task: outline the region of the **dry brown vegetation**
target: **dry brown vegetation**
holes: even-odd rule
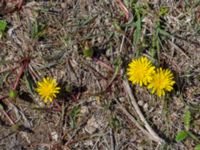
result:
[[[5,20],[7,24],[6,29],[3,33],[0,42],[0,150],[20,150],[25,149],[44,150],[49,149],[56,150],[65,149],[116,150],[137,149],[141,150],[172,149],[191,150],[200,143],[200,46],[200,0],[194,0],[123,0],[84,0],[32,1],[28,0],[8,1],[0,2],[0,20]],[[147,56],[155,65],[170,68],[174,73],[176,84],[173,91],[162,98],[150,94],[148,90],[127,82],[126,77],[126,68],[130,60],[141,55]],[[54,77],[58,82],[62,90],[52,105],[48,106],[43,104],[41,99],[35,91],[36,82],[46,76]],[[188,137],[178,143],[175,136],[183,130],[189,132]],[[17,96],[9,96],[11,89]]]

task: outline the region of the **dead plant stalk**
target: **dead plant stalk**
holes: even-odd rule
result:
[[[139,117],[144,124],[145,127],[152,137],[151,137],[153,140],[158,142],[159,144],[164,143],[165,143],[165,140],[160,137],[159,136],[153,129],[146,120],[139,107],[133,94],[128,82],[127,78],[126,77],[123,81],[123,85],[125,90],[129,96],[132,104]]]

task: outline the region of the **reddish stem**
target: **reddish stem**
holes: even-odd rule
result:
[[[21,65],[19,73],[16,79],[16,81],[13,87],[14,90],[16,90],[19,83],[20,79],[21,78],[23,74],[25,69],[27,68],[30,61],[29,58],[24,58],[22,61],[22,67]]]
[[[16,70],[19,66],[16,66],[12,68],[7,68],[0,71],[0,73],[3,73],[8,71],[12,71]]]
[[[60,112],[62,109],[62,108],[58,103],[57,101],[54,101],[54,103]]]
[[[8,114],[2,109],[0,111],[4,114],[11,124],[12,125],[16,124],[14,122]]]
[[[0,101],[8,97],[9,96],[0,96]]]
[[[94,59],[96,62],[98,64],[108,69],[109,71],[114,72],[114,69],[109,65],[102,61],[98,59],[94,58]]]
[[[126,19],[127,22],[129,19],[129,11],[128,10],[121,0],[116,0],[117,4],[118,3],[121,10],[124,11]]]

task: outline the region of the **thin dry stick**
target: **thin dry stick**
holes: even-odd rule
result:
[[[111,142],[110,146],[111,144],[110,148],[111,150],[115,150],[115,139],[113,131],[114,130],[110,128],[110,136]]]
[[[139,116],[141,120],[144,124],[145,127],[151,135],[153,137],[151,138],[155,140],[153,141],[157,141],[159,144],[164,143],[165,143],[164,139],[163,139],[160,137],[158,135],[152,128],[148,123],[145,118],[140,109],[135,99],[134,95],[133,95],[127,79],[126,77],[123,81],[124,88],[129,96],[131,100],[131,102],[133,106],[135,109],[135,110]]]
[[[1,111],[0,109],[0,112],[4,114],[9,121],[11,125],[14,125],[15,124],[12,118],[2,109]]]
[[[6,68],[2,70],[0,70],[0,74],[5,72],[14,70],[18,68],[20,66],[15,66],[11,68],[9,67],[10,68]]]
[[[129,11],[128,10],[121,0],[116,0],[117,4],[118,3],[121,10],[124,11],[126,18],[127,22],[129,19]]]
[[[117,99],[114,100],[118,103],[119,106],[118,107],[129,119],[133,122],[136,127],[137,125],[137,129],[138,128],[146,135],[152,139],[152,137],[150,133],[145,129],[142,127],[142,124],[141,126],[139,122],[138,124],[138,121],[125,109]]]

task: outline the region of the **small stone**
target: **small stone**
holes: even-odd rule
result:
[[[61,8],[64,9],[66,8],[67,4],[65,3],[61,3]]]
[[[84,106],[82,106],[80,111],[82,115],[83,114],[84,116],[84,114],[88,114],[89,112],[88,107]]]
[[[93,146],[93,144],[94,144],[92,140],[87,140],[83,143],[88,146]]]
[[[93,134],[97,129],[95,127],[91,126],[86,126],[85,129],[85,131],[89,133],[89,134]]]
[[[57,132],[53,131],[55,132],[51,132],[52,139],[56,141],[58,141],[58,136]]]
[[[88,120],[87,123],[86,128],[85,126],[85,131],[89,133],[89,134],[93,134],[98,128],[98,125],[96,119],[94,117],[94,116]]]
[[[138,104],[139,106],[143,106],[144,105],[144,101],[140,100],[139,99]]]
[[[144,111],[148,111],[148,103],[145,103],[143,107]]]

